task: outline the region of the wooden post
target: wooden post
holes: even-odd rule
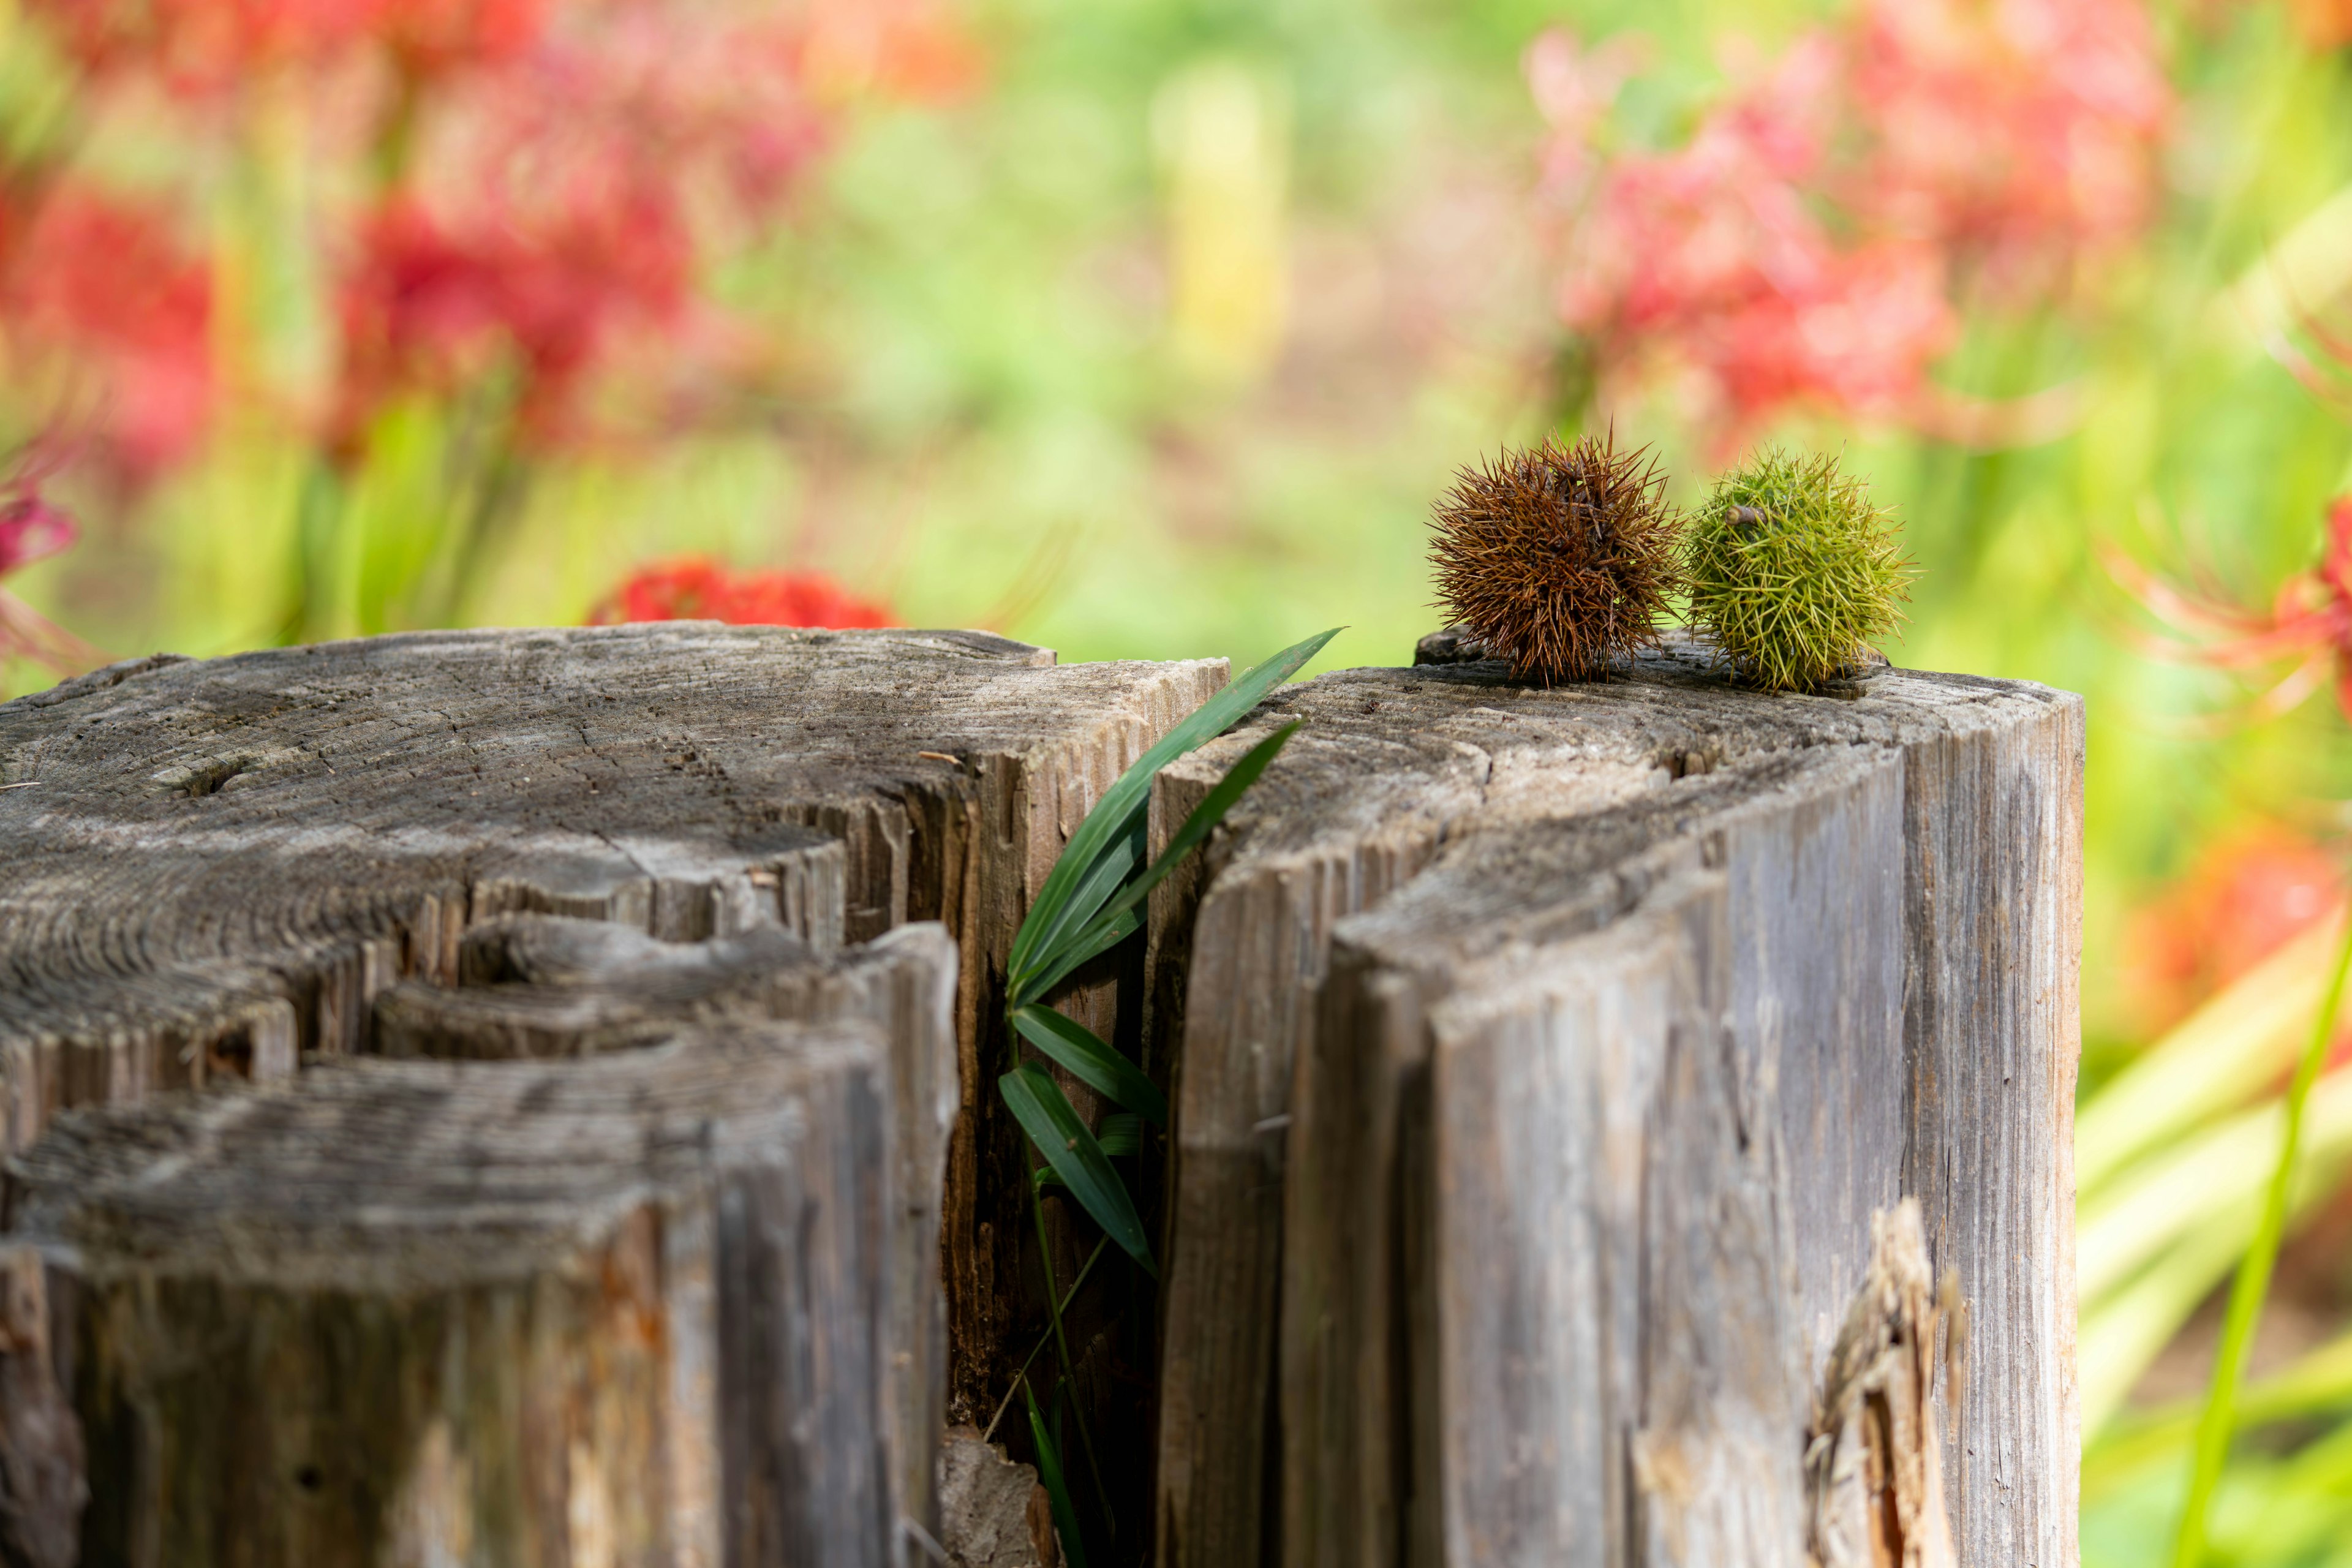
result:
[[[797,965],[792,983],[761,981],[792,936],[819,956],[915,921],[938,921],[952,941],[954,1116],[935,1214],[896,1230],[910,1273],[923,1226],[936,1222],[948,1303],[947,1416],[984,1426],[1045,1320],[1022,1138],[993,1089],[1008,1053],[1000,1025],[1003,960],[1028,904],[1072,829],[1127,764],[1223,683],[1224,661],[1056,667],[1052,652],[976,633],[806,632],[677,623],[588,630],[415,634],[195,662],[164,656],[114,667],[0,708],[0,1154],[26,1151],[63,1109],[141,1103],[163,1091],[287,1078],[303,1065],[382,1050],[486,1056],[603,1050],[672,1005],[796,1017],[876,1016],[882,1000],[849,996],[876,968]],[[728,941],[749,967],[719,987],[734,1000],[690,999],[701,978],[641,973],[642,995],[545,982],[536,1004],[507,994],[419,1001],[502,951],[480,932],[531,912],[597,920],[667,942],[712,944],[697,963],[725,967]],[[903,1173],[938,1163],[931,1037],[896,1002],[890,1031]],[[1110,1038],[1135,1039],[1142,1002],[1123,957],[1075,975],[1055,1004]],[[1150,1364],[1149,1321],[1074,1324],[1093,1359],[1086,1394],[1139,1407],[1140,1380],[1113,1377],[1118,1363]],[[1056,1199],[1046,1227],[1066,1282],[1081,1254]],[[1141,1518],[1143,1443],[1131,1439],[1134,1509]],[[541,941],[518,975],[560,956]],[[1082,1113],[1097,1109],[1087,1090],[1065,1080]]]
[[[371,1050],[372,999],[399,980],[454,981],[464,931],[501,913],[534,911],[610,920],[673,941],[777,925],[822,948],[925,919],[945,923],[961,957],[955,1016],[962,1092],[942,1206],[954,1419],[983,1425],[1044,1317],[1019,1132],[997,1100],[1003,963],[1024,912],[1070,831],[1128,763],[1223,683],[1224,660],[1055,666],[1053,652],[974,632],[813,632],[668,622],[600,629],[420,633],[193,661],[164,655],[98,671],[0,708],[0,1156],[26,1147],[62,1107],[135,1101],[158,1089],[290,1074],[299,1059]],[[1136,1029],[1141,1008],[1108,961],[1076,978],[1056,1004],[1108,1037]]]
[[[762,1018],[822,1024],[863,1019],[886,1041],[895,1156],[886,1241],[889,1275],[882,1334],[895,1516],[936,1539],[941,1529],[935,1490],[940,1437],[944,1426],[945,1335],[940,1274],[940,1210],[947,1142],[958,1101],[952,1013],[957,983],[956,950],[940,925],[918,921],[852,948],[818,952],[784,930],[763,926],[696,943],[667,943],[628,926],[552,916],[509,914],[470,929],[460,946],[458,987],[403,981],[374,1001],[375,1047],[387,1057],[477,1060],[561,1058],[662,1044],[688,1020]]]
[[[883,1401],[891,1125],[883,1044],[871,1026],[706,1025],[656,1048],[564,1063],[349,1062],[284,1083],[64,1116],[10,1169],[6,1271],[37,1279],[49,1363],[8,1368],[78,1415],[88,1494],[78,1541],[85,1568],[370,1568],[383,1563],[686,1564],[780,1563],[885,1568],[899,1561]],[[70,1553],[31,1560],[31,1568],[73,1568]]]
[[[2076,1037],[2082,705],[2031,684],[1885,670],[1815,697],[1738,690],[1682,645],[1607,683],[1533,690],[1484,662],[1338,673],[1286,691],[1248,727],[1165,775],[1154,810],[1163,832],[1266,727],[1296,718],[1307,727],[1234,816],[1201,876],[1155,906],[1157,962],[1190,967],[1180,1035],[1154,1044],[1176,1063],[1159,1470],[1159,1561],[1168,1568],[1281,1562],[1290,1568],[1543,1563],[1801,1564],[1818,1531],[1804,1465],[1833,1341],[1872,1274],[1878,1217],[1916,1198],[1930,1258],[1968,1302],[1968,1369],[1939,1478],[1959,1563],[2066,1564],[2075,1561],[2071,1123]]]

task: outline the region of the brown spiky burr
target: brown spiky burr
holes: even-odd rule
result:
[[[1619,658],[1657,640],[1656,624],[1677,584],[1679,518],[1664,504],[1663,478],[1647,447],[1619,454],[1611,436],[1587,436],[1567,446],[1550,437],[1528,451],[1505,449],[1491,465],[1465,468],[1434,509],[1431,551],[1441,609],[1475,632],[1491,658],[1507,660],[1517,679],[1598,679]]]

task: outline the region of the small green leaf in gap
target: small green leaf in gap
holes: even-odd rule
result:
[[[1050,1077],[1035,1065],[1024,1064],[1000,1078],[1000,1092],[1032,1142],[1088,1215],[1148,1272],[1157,1275],[1144,1230],[1127,1190],[1098,1143]]]
[[[1013,994],[1017,1005],[1025,1005],[1045,994],[1085,963],[1113,948],[1140,928],[1140,916],[1131,907],[1107,916],[1081,934],[1079,940],[1066,946],[1050,963],[1040,963],[1032,979],[1024,983]]]
[[[1023,1384],[1034,1447],[1037,1453],[1040,1482],[1046,1489],[1056,1531],[1071,1568],[1087,1568],[1087,1562],[1057,1446],[1049,1434],[1034,1393],[1024,1377]]]
[[[1167,847],[1144,874],[1127,884],[1097,919],[1097,926],[1133,909],[1197,847],[1204,840],[1301,727],[1296,720],[1275,730],[1238,760],[1189,816]],[[1091,928],[1078,934],[1081,942],[1094,933]]]
[[[1089,1029],[1053,1009],[1037,1004],[1016,1008],[1012,1018],[1018,1032],[1040,1051],[1124,1110],[1133,1110],[1160,1127],[1167,1125],[1167,1110],[1163,1094],[1135,1064]]]
[[[1106,1155],[1111,1158],[1133,1156],[1142,1152],[1142,1117],[1130,1113],[1120,1113],[1106,1117],[1097,1131],[1097,1142]]]
[[[1033,922],[1041,930],[1063,910],[1076,885],[1092,876],[1098,858],[1114,841],[1140,833],[1150,780],[1164,766],[1229,729],[1257,706],[1274,688],[1296,673],[1342,629],[1334,627],[1286,649],[1241,675],[1152,746],[1108,788],[1066,845],[1016,937],[1014,952],[1025,959],[1039,939],[1029,934]]]
[[[1051,960],[1054,950],[1088,923],[1143,858],[1142,833],[1139,829],[1105,847],[1089,875],[1066,891],[1050,889],[1043,891],[1023,923],[1008,960],[1008,979],[1017,994],[1036,969]]]

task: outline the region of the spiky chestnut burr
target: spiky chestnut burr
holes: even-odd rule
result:
[[[1719,479],[1690,524],[1685,571],[1693,627],[1709,637],[1742,677],[1769,690],[1807,690],[1863,659],[1867,645],[1892,633],[1903,619],[1899,605],[1916,574],[1888,525],[1889,512],[1873,504],[1861,479],[1843,472],[1833,455],[1800,456],[1775,448],[1754,455],[1742,467]]]
[[[1598,679],[1620,658],[1657,640],[1656,623],[1678,584],[1678,517],[1664,503],[1664,480],[1646,447],[1619,454],[1611,437],[1586,436],[1567,446],[1549,437],[1532,450],[1504,450],[1490,466],[1465,468],[1433,510],[1431,552],[1441,608],[1475,633],[1491,657],[1508,661],[1515,679],[1542,680]]]

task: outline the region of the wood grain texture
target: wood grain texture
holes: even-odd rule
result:
[[[1160,1022],[1177,1082],[1157,1530],[1169,1565],[1284,1563],[1801,1563],[1806,1521],[1801,1461],[1818,1376],[1870,1254],[1872,1214],[1916,1194],[1937,1266],[1957,1271],[1981,1330],[1947,1479],[1961,1562],[2055,1567],[2074,1561],[2070,1117],[2074,1061],[2082,722],[2079,699],[2024,684],[1885,670],[1821,697],[1771,697],[1731,688],[1680,646],[1608,683],[1546,691],[1510,686],[1486,663],[1341,672],[1286,690],[1245,729],[1171,772],[1157,813],[1163,826],[1265,728],[1297,717],[1307,725],[1213,847],[1202,878],[1156,906],[1158,962],[1191,967],[1181,1015]]]
[[[858,1019],[872,1025],[886,1043],[895,1155],[883,1341],[894,1467],[892,1514],[934,1539],[940,1531],[936,1489],[939,1437],[944,1423],[945,1324],[940,1270],[940,1214],[947,1142],[958,1102],[953,1009],[958,980],[955,946],[937,922],[917,922],[847,948],[817,950],[780,927],[760,927],[696,943],[665,942],[628,926],[555,916],[509,914],[471,928],[460,946],[457,987],[404,981],[375,998],[375,1047],[387,1057],[475,1060],[563,1058],[659,1044],[696,1020],[762,1018],[820,1024]]]
[[[995,1098],[1003,957],[1061,844],[1123,767],[1223,683],[1224,661],[1055,667],[1052,652],[978,633],[824,632],[668,623],[599,629],[412,634],[194,662],[165,656],[116,666],[0,707],[0,784],[27,785],[0,793],[0,1154],[26,1148],[62,1108],[137,1102],[157,1090],[288,1076],[303,1061],[372,1050],[375,997],[402,980],[454,981],[465,931],[500,914],[532,911],[605,920],[677,942],[778,927],[822,950],[922,919],[943,922],[961,954],[955,1016],[962,1099],[942,1208],[955,1414],[983,1418],[1007,1383],[1004,1343],[1040,1326],[1032,1228],[1013,1213],[1023,1187],[1019,1133]],[[1108,964],[1075,981],[1059,1003],[1108,1037],[1122,1028],[1118,973]]]
[[[383,1563],[661,1565],[785,1563],[882,1568],[896,1559],[883,1366],[891,1130],[884,1047],[871,1026],[708,1023],[650,1048],[563,1063],[349,1062],[277,1084],[64,1116],[9,1171],[0,1244],[42,1266],[57,1384],[79,1419],[90,1494],[78,1533],[81,1568],[370,1568]]]

